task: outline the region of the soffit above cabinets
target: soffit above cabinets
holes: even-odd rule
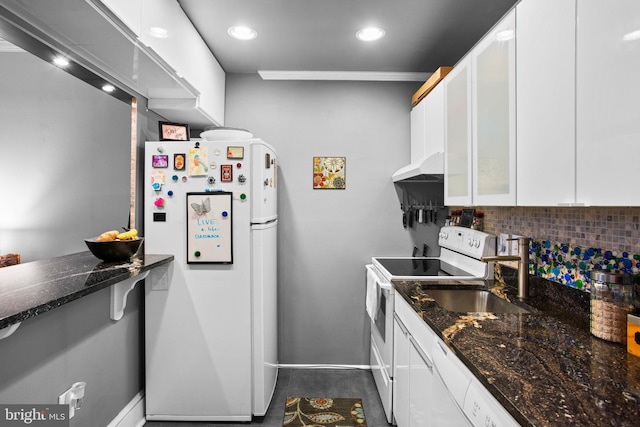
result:
[[[68,57],[93,73],[125,91],[133,97],[156,98],[162,99],[164,107],[169,106],[173,100],[179,105],[184,105],[186,100],[191,101],[190,105],[197,106],[198,91],[174,71],[170,66],[151,50],[142,45],[134,34],[126,29],[109,10],[98,1],[72,0],[10,0],[2,3],[9,13],[2,13],[19,31],[14,30],[13,39],[4,37],[22,48],[20,40],[16,40],[16,33],[20,31],[50,47],[52,52],[56,51]],[[196,108],[187,114],[192,127],[205,127],[216,122]],[[165,108],[162,115],[170,120],[174,120],[171,108]],[[185,118],[185,112],[181,110],[180,119]],[[17,19],[8,19],[7,15],[12,15]],[[0,36],[3,36],[2,28],[0,28]],[[41,58],[48,61],[54,58]]]

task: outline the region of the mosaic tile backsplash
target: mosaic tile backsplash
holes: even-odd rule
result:
[[[635,275],[636,283],[640,283],[640,254],[631,254],[625,251],[614,251],[598,248],[575,246],[570,244],[554,242],[549,240],[532,240],[529,250],[530,254],[530,273],[557,282],[586,291],[590,291],[590,271],[595,270],[610,272],[621,272]]]
[[[589,292],[590,288],[589,272],[594,269],[612,272],[632,273],[636,284],[640,284],[640,208],[555,207],[537,208],[515,207],[476,207],[476,210],[484,212],[484,231],[496,235],[507,233],[528,236],[532,238],[530,249],[530,273],[560,283]]]

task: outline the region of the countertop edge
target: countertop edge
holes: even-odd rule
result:
[[[443,341],[447,346],[473,375],[520,425],[524,427],[535,427],[535,424],[530,421],[502,392],[487,380],[486,376],[482,374],[478,368],[465,356],[463,351],[456,347],[454,343],[443,335],[443,331],[426,316],[419,316],[424,322],[428,326],[435,332],[439,339]],[[396,295],[400,295],[412,308],[416,314],[419,314],[410,298],[394,283],[394,287],[396,291]]]
[[[134,259],[133,262],[111,263],[107,266],[114,267],[122,267],[113,275],[90,285],[47,299],[41,300],[37,304],[31,305],[26,308],[22,307],[19,311],[8,315],[0,319],[0,330],[60,307],[128,279],[139,275],[145,272],[169,263],[174,260],[174,255],[165,254],[145,254],[144,257]],[[81,252],[65,256],[70,258],[76,257],[84,257],[90,252]],[[41,286],[43,292],[52,286],[50,281],[45,281]],[[70,277],[80,274],[77,272],[68,276]],[[28,263],[18,265],[21,266],[28,266]],[[85,271],[88,276],[92,271]],[[58,281],[66,279],[62,276]],[[122,269],[127,269],[123,272],[122,273]],[[100,263],[106,266],[106,263]],[[140,262],[139,266],[136,262]]]

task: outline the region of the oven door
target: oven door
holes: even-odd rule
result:
[[[373,376],[389,423],[392,419],[393,369],[393,328],[394,292],[393,285],[379,274],[375,267],[367,264],[367,311],[371,319],[371,340],[370,363]]]

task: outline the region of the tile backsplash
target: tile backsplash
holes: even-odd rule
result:
[[[640,283],[640,208],[618,207],[477,207],[476,210],[484,212],[484,232],[496,235],[504,233],[528,236],[532,238],[530,250],[531,273],[541,277],[586,291],[590,290],[589,272],[593,269],[634,274],[636,283]]]

